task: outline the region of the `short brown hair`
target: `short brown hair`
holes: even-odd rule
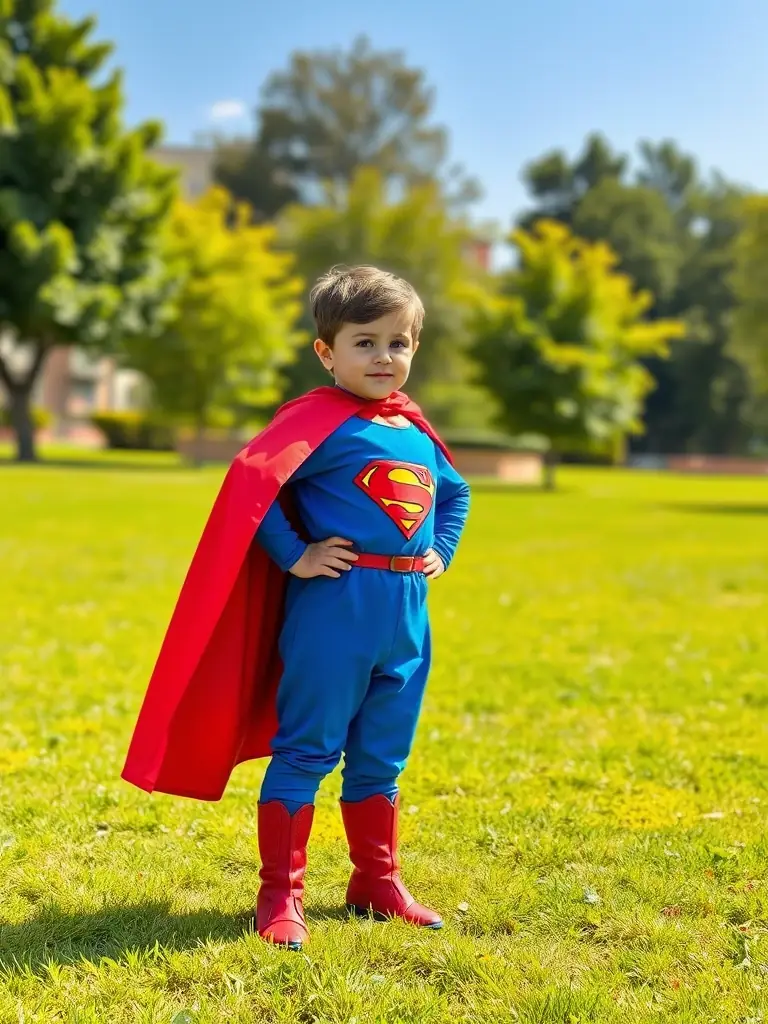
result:
[[[423,324],[424,310],[421,300],[412,285],[400,277],[372,266],[348,267],[333,267],[317,281],[309,295],[318,337],[331,347],[340,329],[345,323],[366,324],[395,311],[408,310],[412,311],[412,340],[417,341]]]

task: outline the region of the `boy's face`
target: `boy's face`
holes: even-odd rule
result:
[[[337,334],[332,348],[318,338],[313,346],[326,369],[331,370],[338,385],[360,397],[371,400],[382,399],[401,388],[408,378],[412,359],[418,346],[412,337],[412,315],[408,309],[388,314],[367,324],[344,324]]]

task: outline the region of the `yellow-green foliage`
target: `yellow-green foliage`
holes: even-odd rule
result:
[[[542,220],[529,232],[518,230],[512,236],[520,266],[507,280],[501,292],[480,305],[477,351],[483,366],[483,382],[499,399],[503,409],[502,419],[512,431],[538,431],[562,448],[572,441],[604,441],[641,430],[640,414],[644,397],[653,386],[653,379],[638,360],[648,356],[666,356],[668,340],[684,335],[681,321],[645,319],[653,298],[649,293],[635,290],[632,280],[616,270],[617,258],[607,244],[584,241],[559,222]]]
[[[178,200],[173,210],[166,238],[166,260],[176,269],[181,282],[174,315],[160,338],[143,338],[127,345],[131,364],[146,373],[152,382],[155,400],[164,411],[205,426],[218,411],[249,407],[277,399],[277,373],[292,357],[294,348],[304,336],[295,327],[301,308],[302,281],[294,275],[292,256],[274,251],[275,228],[251,225],[248,207],[234,203],[225,189],[212,188],[195,202]]]
[[[104,469],[25,469],[0,465],[0,542],[3,606],[0,631],[0,1021],[30,1024],[223,1024],[498,1024],[738,1024],[765,1017],[768,962],[768,733],[768,482],[563,469],[560,494],[522,493],[477,486],[467,540],[451,570],[431,591],[436,661],[412,758],[402,779],[404,875],[415,895],[442,910],[447,925],[441,934],[345,919],[342,907],[349,868],[337,804],[338,775],[322,788],[309,855],[307,905],[313,943],[299,956],[269,948],[246,930],[258,883],[256,803],[264,762],[241,766],[218,805],[147,795],[118,780],[126,747],[167,620],[222,473],[174,469],[169,457],[107,454]]]

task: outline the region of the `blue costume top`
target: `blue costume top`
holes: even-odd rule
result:
[[[314,543],[336,535],[349,540],[358,552],[389,555],[422,555],[434,547],[447,568],[453,558],[469,507],[469,488],[431,439],[414,425],[398,429],[354,416],[334,432],[305,461],[290,481],[302,523]],[[291,568],[307,548],[290,524],[278,502],[273,503],[256,534],[260,543],[284,572]]]

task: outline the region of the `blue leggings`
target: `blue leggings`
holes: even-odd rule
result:
[[[420,575],[354,568],[339,579],[323,577],[305,581],[290,577],[280,648],[284,668],[277,695],[278,730],[272,744],[273,755],[263,780],[260,801],[279,800],[293,813],[306,803],[313,803],[322,778],[334,770],[344,753],[342,800],[355,802],[379,793],[395,798],[399,773],[403,770],[411,749],[430,665],[430,636],[426,605],[426,580]]]

